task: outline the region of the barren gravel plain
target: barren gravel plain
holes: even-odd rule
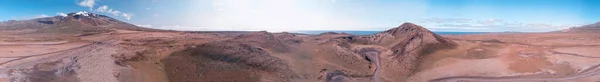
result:
[[[357,35],[330,32],[319,34],[305,34],[282,32],[275,33],[263,31],[177,31],[150,29],[139,27],[103,16],[92,14],[84,16],[73,14],[64,17],[60,16],[22,21],[14,23],[3,23],[0,27],[0,82],[593,82],[600,81],[600,32],[581,32],[576,29],[568,29],[563,31],[532,33],[496,33],[453,35],[438,35],[421,26],[411,23],[406,23],[372,35]],[[53,24],[40,24],[43,28],[10,29],[1,26],[18,26],[24,24],[34,24],[43,19],[52,19]]]

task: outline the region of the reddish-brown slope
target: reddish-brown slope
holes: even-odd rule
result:
[[[393,52],[393,60],[390,61],[391,65],[396,65],[394,66],[389,66],[393,68],[387,68],[390,71],[397,71],[401,76],[396,77],[408,77],[413,73],[420,62],[422,56],[426,55],[438,50],[443,49],[453,48],[457,46],[457,44],[434,33],[420,26],[410,23],[405,23],[397,28],[386,31],[382,33],[376,34],[383,36],[393,36],[398,43],[394,43],[390,48]],[[385,44],[381,46],[386,46]],[[381,68],[386,69],[386,67]],[[401,79],[404,80],[406,79]]]
[[[184,50],[175,53],[163,61],[165,65],[166,70],[169,80],[173,82],[213,81],[220,82],[226,81],[237,82],[260,82],[265,81],[286,82],[297,77],[295,73],[290,68],[286,61],[273,56],[273,53],[282,53],[290,51],[293,48],[281,40],[266,32],[256,32],[238,36],[233,39],[224,41],[208,43],[199,45],[191,46]]]

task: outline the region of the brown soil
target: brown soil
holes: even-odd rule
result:
[[[113,29],[107,32],[74,36],[75,34],[55,35],[51,36],[39,34],[20,33],[0,33],[1,40],[0,45],[0,59],[0,80],[11,81],[35,81],[75,82],[79,81],[128,82],[193,82],[197,81],[270,82],[363,82],[367,81],[392,82],[423,82],[438,78],[470,76],[491,77],[505,77],[520,76],[553,78],[558,77],[567,77],[571,75],[578,74],[595,65],[600,64],[600,60],[594,58],[596,50],[599,44],[597,33],[547,33],[456,35],[442,36],[437,35],[420,26],[411,23],[407,23],[398,27],[377,34],[360,36],[340,33],[325,33],[317,35],[311,35],[290,33],[246,32],[197,32],[139,31],[119,29]],[[585,77],[584,80],[596,80],[600,78]],[[92,25],[100,25],[101,23],[86,22]]]

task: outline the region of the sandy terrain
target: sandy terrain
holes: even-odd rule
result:
[[[83,34],[48,35],[38,34],[0,33],[0,37],[4,37],[0,43],[0,81],[17,82],[133,82],[192,82],[201,81],[272,82],[420,82],[437,81],[448,82],[467,81],[519,82],[554,81],[559,82],[570,81],[581,82],[598,81],[600,59],[600,35],[596,33],[503,33],[439,36],[417,25],[408,23],[395,28],[373,35],[358,36],[338,33],[326,33],[315,35],[289,33],[247,32],[189,32],[167,31],[140,31],[117,29],[105,33]],[[54,38],[38,38],[40,37],[56,37]]]
[[[90,81],[113,82],[122,81],[129,82],[133,81],[142,82],[162,82],[167,81],[164,73],[160,71],[156,72],[156,70],[163,70],[161,66],[157,65],[148,61],[119,62],[118,61],[132,60],[140,53],[146,51],[163,51],[161,52],[148,52],[156,55],[144,54],[147,56],[159,59],[161,54],[167,54],[176,50],[169,50],[161,49],[163,47],[175,48],[175,45],[183,46],[184,43],[180,44],[171,44],[166,41],[161,41],[164,39],[171,39],[173,40],[188,38],[188,40],[183,40],[180,42],[193,43],[203,43],[218,39],[202,39],[213,36],[208,34],[195,34],[191,33],[187,35],[174,32],[157,33],[133,31],[116,31],[116,32],[79,37],[73,36],[66,36],[80,39],[74,39],[59,41],[48,39],[34,39],[17,42],[1,42],[0,49],[1,59],[0,68],[0,76],[5,81],[28,81],[37,82],[41,81],[46,82],[67,82]],[[161,48],[152,48],[159,45]],[[145,74],[150,72],[152,75]],[[24,39],[14,38],[15,39],[23,40]],[[5,41],[11,41],[9,38]],[[160,61],[155,59],[151,61]],[[145,45],[150,43],[153,45]]]
[[[430,69],[413,76],[414,81],[428,81],[428,79],[437,77],[436,81],[454,82],[459,81],[493,81],[516,82],[556,81],[560,82],[567,81],[576,81],[580,79],[598,80],[598,77],[590,77],[590,75],[598,74],[595,66],[600,65],[600,61],[595,56],[598,50],[596,46],[599,42],[596,40],[597,36],[593,33],[538,33],[534,34],[485,34],[475,35],[453,36],[457,41],[467,41],[468,44],[500,44],[500,46],[493,46],[500,49],[490,49],[495,56],[490,58],[461,60],[450,56],[446,57],[441,57],[431,56],[432,59],[437,60],[432,67],[427,67]],[[466,54],[470,54],[463,52],[444,51],[438,53],[443,55]],[[492,46],[473,46],[476,48],[478,47],[485,48],[492,48]],[[465,70],[463,71],[444,71],[449,69],[454,70]],[[464,47],[473,47],[466,45],[460,45]],[[449,61],[450,58],[454,61]]]
[[[0,53],[4,55],[0,56],[0,57],[5,58],[13,57],[28,56],[42,54],[54,52],[61,51],[71,48],[81,46],[88,44],[90,44],[90,42],[82,42],[62,43],[55,43],[52,42],[48,43],[27,43],[21,44],[11,43],[11,45],[1,45],[5,47],[0,47]]]

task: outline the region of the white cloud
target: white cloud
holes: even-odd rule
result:
[[[194,26],[183,26],[177,25],[174,25],[170,26],[158,26],[153,28],[160,29],[171,30],[188,31],[249,31],[248,29],[238,28],[220,28],[210,27]]]
[[[158,0],[152,0],[152,2],[158,2]]]
[[[478,23],[488,25],[492,25],[500,23],[504,23],[504,21],[503,20],[493,19],[489,19],[487,20],[482,20],[478,21]]]
[[[56,14],[64,17],[69,16],[66,14],[61,12],[57,12]]]
[[[111,9],[109,9],[108,13],[110,13],[116,16],[120,16],[118,15],[122,12],[118,11],[114,11]]]
[[[432,18],[428,19],[422,19],[419,21],[417,22],[422,23],[462,23],[471,22],[472,20],[473,19],[459,18]]]
[[[78,3],[79,6],[88,7],[89,7],[90,10],[92,10],[92,8],[93,8],[95,4],[95,0],[84,0]]]
[[[108,13],[112,14],[116,16],[118,16],[122,13],[119,11],[117,11],[109,8],[107,5],[104,5],[99,7],[95,10],[98,12]]]
[[[541,28],[547,28],[545,29],[551,28],[549,29],[554,28],[560,28],[554,25],[548,24],[536,23],[538,24],[525,24],[524,26],[528,27]]]
[[[39,15],[38,15],[34,18],[41,18],[50,17],[50,16],[43,14]]]
[[[558,24],[538,23],[534,23],[518,22],[514,21],[510,22],[502,20],[496,19],[475,20],[457,19],[439,19],[433,18],[435,19],[423,19],[418,23],[422,23],[425,27],[437,30],[445,30],[462,31],[467,30],[471,31],[475,30],[480,31],[510,31],[529,32],[533,32],[552,31],[559,30],[575,26],[576,25],[564,25]]]
[[[149,28],[153,26],[150,25],[135,25],[141,27],[145,27]]]
[[[99,8],[95,10],[99,12],[105,12],[109,10],[107,9],[109,9],[107,5],[102,5],[104,6],[97,7]]]
[[[154,17],[159,17],[161,15],[157,14],[153,14]]]
[[[128,20],[129,20],[135,15],[131,13],[124,13],[120,11],[112,9],[107,5],[103,5],[99,7],[95,10],[97,12],[113,14],[115,16],[122,16]],[[90,11],[93,11],[94,6],[96,5],[95,2],[97,0],[80,0],[80,2],[76,4],[83,7],[87,7],[90,8]],[[156,2],[159,0],[154,0],[151,2]],[[63,14],[65,13],[60,14],[62,13],[56,13],[62,16],[62,14]],[[148,7],[147,9],[149,9]]]
[[[468,24],[442,24],[437,26],[446,27],[472,27],[472,25]]]
[[[129,20],[135,15],[132,13],[125,13],[115,10],[111,9],[108,5],[104,5],[99,7],[95,10],[98,12],[113,14],[115,16],[121,16],[128,20]]]
[[[123,13],[122,16],[124,17],[128,20],[130,20],[134,15],[135,14],[129,13]]]

